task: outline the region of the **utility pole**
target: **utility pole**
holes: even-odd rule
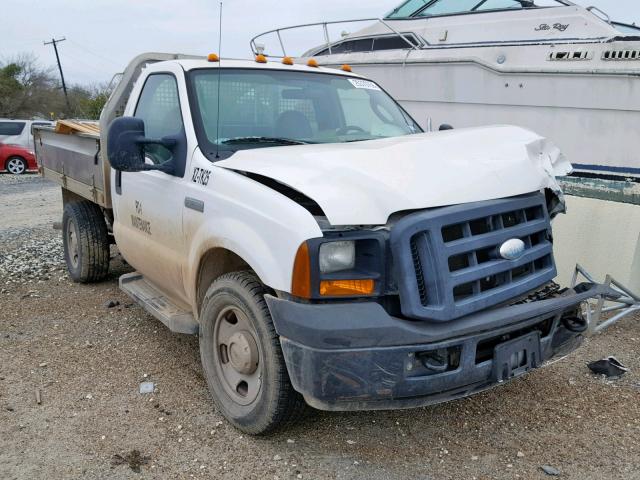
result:
[[[65,97],[68,112],[70,115],[71,111],[67,89],[60,60],[58,51],[57,47],[57,43],[65,41],[67,39],[64,37],[60,39],[56,39],[52,38],[51,42],[44,42],[44,45],[53,45],[60,74],[61,78],[62,86]]]

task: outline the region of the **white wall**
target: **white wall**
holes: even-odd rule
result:
[[[635,292],[640,292],[640,206],[602,200],[572,196],[567,196],[567,214],[557,216],[553,223],[555,255],[561,285],[568,286],[575,264],[579,263],[599,281],[603,281],[606,274],[610,274],[617,280]]]

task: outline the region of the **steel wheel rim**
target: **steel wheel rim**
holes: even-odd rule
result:
[[[74,268],[77,268],[79,260],[78,237],[75,222],[71,221],[70,220],[67,235],[67,239],[68,251],[69,259]]]
[[[222,310],[216,319],[214,331],[214,354],[215,366],[223,388],[229,397],[235,402],[244,406],[249,405],[255,401],[260,393],[262,381],[262,354],[256,333],[247,316],[238,308],[234,306],[228,306]]]
[[[15,174],[20,174],[24,173],[25,169],[24,163],[19,159],[10,159],[7,165],[7,169],[10,173]]]

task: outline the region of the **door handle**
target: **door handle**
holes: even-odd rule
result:
[[[115,181],[116,185],[115,186],[116,194],[121,195],[122,193],[122,171],[118,170],[117,169],[115,177]]]
[[[184,203],[185,207],[202,213],[204,212],[204,201],[199,200],[191,197],[185,197]]]

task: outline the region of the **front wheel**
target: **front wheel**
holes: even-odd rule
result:
[[[219,411],[235,426],[244,432],[254,435],[268,433],[285,424],[293,422],[301,417],[305,408],[304,399],[291,386],[279,343],[264,296],[265,288],[252,272],[232,272],[219,277],[207,291],[200,317],[200,350],[203,367],[208,385]]]
[[[15,175],[20,175],[24,174],[27,170],[27,163],[23,158],[19,157],[12,157],[7,160],[5,167],[7,171]]]

